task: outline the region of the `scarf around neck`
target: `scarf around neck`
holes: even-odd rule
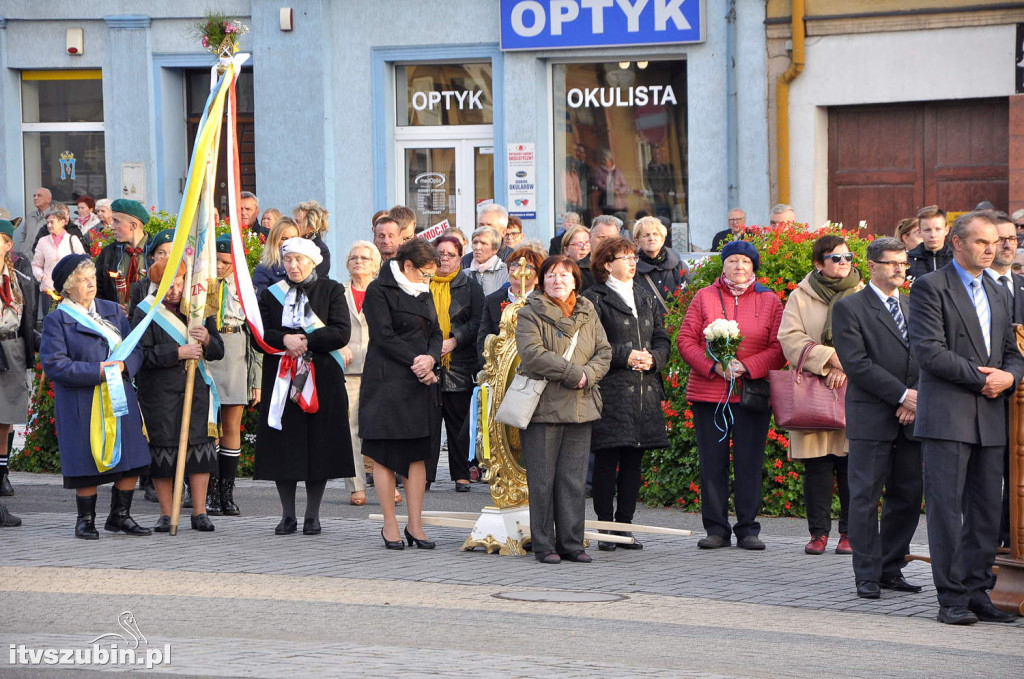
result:
[[[446,275],[436,275],[429,281],[429,286],[433,299],[443,340],[451,337],[451,321],[450,314],[451,292],[451,281],[460,274],[461,268],[457,268],[453,273]],[[446,368],[450,367],[451,361],[451,353],[449,352],[441,357],[442,366]]]
[[[753,276],[746,283],[738,284],[730,281],[723,273],[720,278],[722,285],[735,297],[742,296],[749,288],[755,284],[756,280]]]
[[[667,248],[663,246],[657,255],[653,257],[649,255],[641,249],[638,251],[638,255],[641,260],[653,266],[661,265],[667,258]]]
[[[482,272],[490,270],[495,266],[498,255],[496,254],[481,264],[478,264],[475,259],[472,262],[470,268],[477,272]]]
[[[632,312],[634,318],[638,317],[636,304],[634,294],[634,280],[622,281],[610,275],[606,281],[607,287],[617,294],[625,302]]]
[[[411,296],[415,297],[423,293],[430,292],[429,286],[426,282],[416,283],[411,282],[403,273],[396,260],[392,259],[389,263],[391,271],[396,282],[403,292]]]
[[[861,274],[855,266],[844,279],[833,279],[824,276],[821,271],[815,270],[810,273],[809,283],[814,291],[827,305],[826,317],[821,336],[821,343],[827,346],[833,346],[832,318],[835,303],[844,297],[853,293],[855,288],[861,281]]]
[[[543,294],[561,310],[562,315],[567,318],[571,316],[576,304],[576,296],[575,291],[571,291],[565,301],[559,300],[550,296],[546,293]]]

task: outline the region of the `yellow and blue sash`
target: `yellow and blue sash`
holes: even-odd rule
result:
[[[121,418],[128,413],[127,398],[122,378],[117,366],[104,366],[104,381],[94,388],[90,417],[90,448],[97,470],[103,474],[117,466],[121,457]],[[67,299],[57,307],[81,325],[97,333],[107,341],[111,351],[108,361],[124,361],[135,347],[128,345],[110,328],[93,318],[80,306]]]
[[[268,289],[284,308],[287,293],[289,289],[288,282],[281,281]],[[318,329],[327,327],[311,310],[312,320],[311,324],[301,329],[308,335]],[[344,373],[345,367],[344,360],[340,350],[334,350],[329,352]]]
[[[206,367],[206,361],[204,359],[197,362],[198,370],[203,380],[210,389],[210,398],[208,416],[208,435],[215,438],[220,436],[219,418],[220,408],[219,394],[215,384]],[[166,332],[180,346],[184,346],[188,343],[187,326],[162,304],[160,304],[153,318],[154,322]],[[143,313],[148,313],[153,306],[155,299],[153,295],[139,303],[138,308],[142,309]]]

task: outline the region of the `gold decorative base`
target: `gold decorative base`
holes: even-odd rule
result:
[[[526,552],[525,547],[530,541],[530,536],[519,527],[529,527],[529,506],[508,507],[504,508],[489,506],[483,509],[470,534],[461,547],[461,551],[470,551],[478,547],[484,548],[488,554],[496,552],[501,555],[512,556],[523,556]]]
[[[513,556],[523,556],[526,554],[525,545],[529,542],[529,538],[518,540],[511,537],[506,538],[504,543],[500,542],[491,535],[487,535],[482,539],[477,540],[471,535],[465,541],[459,551],[472,551],[478,547],[484,548],[489,555],[496,552],[500,555]]]

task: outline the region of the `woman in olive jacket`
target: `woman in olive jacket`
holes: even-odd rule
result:
[[[583,549],[585,502],[585,481],[591,441],[591,423],[601,417],[602,401],[598,384],[610,367],[612,351],[593,305],[588,299],[575,296],[581,285],[581,274],[576,263],[562,254],[546,259],[539,272],[543,294],[531,296],[518,315],[516,334],[517,350],[521,360],[520,371],[528,377],[548,380],[530,424],[520,435],[530,497],[530,518],[532,547],[536,558],[543,563],[559,563],[562,558],[587,564],[592,559]],[[569,361],[563,357],[575,335],[577,340]]]
[[[583,296],[593,302],[612,349],[611,368],[600,384],[605,403],[601,418],[594,423],[591,447],[595,455],[593,479],[593,504],[598,520],[631,523],[639,494],[642,456],[645,450],[668,447],[668,441],[661,403],[665,397],[660,374],[668,361],[671,344],[663,325],[661,308],[652,291],[641,283],[634,283],[637,265],[636,244],[626,239],[616,237],[603,240],[592,255],[591,268],[596,283],[587,289]],[[600,542],[598,546],[602,551],[614,551],[616,543]],[[635,540],[622,548],[642,549],[642,544]],[[632,536],[627,531],[619,535]]]

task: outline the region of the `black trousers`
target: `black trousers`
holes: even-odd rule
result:
[[[593,451],[594,466],[593,471],[592,492],[593,506],[598,520],[631,523],[634,515],[638,499],[641,475],[641,463],[644,450],[630,447],[618,447]],[[616,494],[618,499],[617,507],[615,503]]]
[[[730,493],[729,482],[730,452],[730,436],[724,437],[715,425],[714,412],[718,404],[697,402],[692,404],[700,467],[702,514],[703,525],[709,535],[730,536],[733,531],[738,538],[760,534],[760,523],[756,520],[762,502],[762,473],[766,440],[771,416],[771,412],[758,412],[745,408],[738,403],[730,404],[735,420],[729,431],[732,442],[736,520],[735,526],[730,527],[728,510]]]
[[[920,519],[923,480],[920,442],[908,440],[901,430],[894,441],[849,440],[848,479],[850,500],[849,519],[849,537],[853,551],[852,563],[856,582],[890,580],[900,575],[912,539]],[[884,502],[879,526],[878,504],[884,487]]]
[[[848,472],[848,457],[829,454],[822,457],[801,459],[805,466],[804,483],[805,506],[809,531],[812,537],[829,534],[831,529],[831,512],[834,484],[837,489],[840,501],[839,533],[848,533],[849,497]]]
[[[1001,484],[1005,446],[986,447],[958,442],[933,439],[922,439],[927,525],[933,578],[939,604],[943,606],[962,606],[983,604],[990,601],[986,589],[990,583],[990,570],[995,561],[1001,509]]]

